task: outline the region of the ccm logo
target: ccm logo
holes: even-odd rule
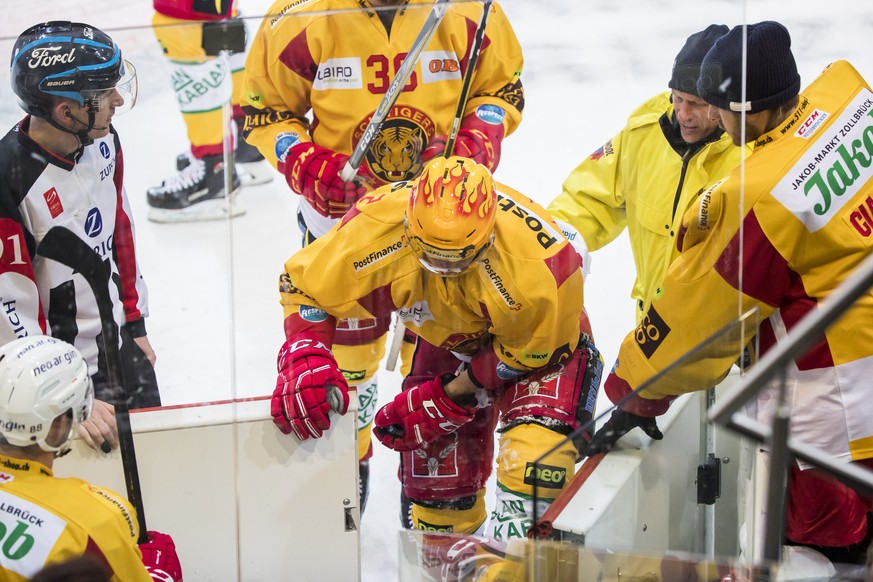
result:
[[[820,126],[828,116],[828,114],[817,109],[816,109],[811,112],[808,118],[801,123],[795,134],[799,137],[806,139],[810,137],[816,128]]]

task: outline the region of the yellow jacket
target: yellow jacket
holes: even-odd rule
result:
[[[623,340],[614,374],[606,383],[606,392],[615,403],[629,390],[639,387],[703,341],[736,320],[738,314],[757,307],[766,320],[760,334],[763,344],[781,339],[853,272],[873,249],[873,91],[849,63],[840,60],[826,69],[800,96],[798,107],[781,125],[759,138],[744,166],[710,187],[685,217],[679,240],[681,254],[669,269],[662,286],[640,326]],[[793,435],[843,460],[873,458],[873,418],[869,387],[873,372],[873,291],[868,290],[844,315],[826,330],[825,337],[786,369]],[[625,406],[641,413],[652,412],[667,397],[710,387],[726,372],[758,329],[750,325],[709,346],[660,378]],[[775,398],[764,390],[757,404],[771,406]]]
[[[689,149],[672,124],[673,110],[669,91],[654,96],[634,111],[622,131],[582,162],[564,182],[563,191],[549,204],[548,209],[554,218],[567,222],[580,232],[589,250],[597,250],[613,240],[627,227],[637,274],[631,295],[635,302],[638,323],[656,293],[668,266],[679,255],[674,242],[685,210],[694,203],[704,187],[733,170],[739,164],[742,149],[734,146],[726,134],[721,133],[713,140]]]

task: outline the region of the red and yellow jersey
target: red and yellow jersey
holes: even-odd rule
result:
[[[275,167],[284,157],[289,148],[300,141],[310,141],[348,156],[353,151],[434,5],[430,2],[401,5],[394,16],[389,34],[376,12],[365,0],[278,0],[256,34],[247,57],[245,78],[247,107],[246,141],[256,146]],[[420,154],[434,136],[448,134],[456,112],[462,84],[482,8],[480,4],[451,4],[369,149],[366,159],[370,171],[380,184],[410,179],[421,171]],[[520,79],[523,62],[521,48],[501,7],[495,1],[492,7],[464,115],[474,113],[486,123],[503,124],[507,136],[519,124],[525,99]]]
[[[768,320],[760,332],[762,345],[777,341],[843,282],[871,252],[873,237],[873,92],[852,66],[843,60],[830,65],[801,95],[798,107],[780,126],[760,137],[744,166],[709,188],[685,217],[679,239],[681,254],[668,270],[660,296],[655,298],[641,325],[624,339],[615,372],[634,389],[748,310],[757,307]],[[873,418],[869,404],[869,385],[873,372],[873,293],[869,289],[846,313],[828,328],[824,338],[787,368],[794,434],[842,459],[873,458]],[[652,399],[711,387],[729,368],[758,329],[752,324],[728,341],[717,342],[655,383],[643,396]]]
[[[373,318],[397,311],[406,326],[431,344],[461,354],[473,356],[490,343],[498,359],[497,373],[500,378],[512,378],[512,371],[533,370],[569,355],[578,343],[583,299],[583,283],[579,256],[543,208],[508,187],[495,183],[498,194],[495,241],[476,267],[457,277],[441,277],[424,270],[407,242],[403,222],[413,182],[404,182],[380,188],[364,197],[332,230],[288,259],[279,285],[285,316],[295,315],[310,322],[325,321],[324,312],[338,319]]]
[[[47,565],[87,555],[104,564],[112,573],[111,581],[152,581],[143,564],[137,542],[139,531],[136,515],[126,499],[114,492],[93,486],[79,479],[53,477],[51,470],[37,462],[0,455],[0,573],[0,579],[11,582],[27,580]]]
[[[678,256],[675,240],[685,211],[693,204],[704,187],[723,177],[738,166],[744,149],[735,147],[728,135],[722,133],[717,139],[689,147],[681,141],[684,153],[675,149],[665,132],[672,132],[673,107],[670,100],[670,92],[663,92],[646,101],[631,114],[625,127],[574,169],[563,184],[563,191],[549,204],[548,209],[555,218],[569,223],[580,232],[589,250],[597,250],[613,240],[627,227],[637,276],[630,296],[635,300],[638,324],[654,297],[670,263]],[[666,129],[661,125],[666,118],[668,125]]]

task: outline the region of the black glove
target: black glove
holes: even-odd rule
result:
[[[660,440],[664,437],[657,425],[655,417],[644,417],[616,408],[611,417],[594,435],[585,450],[584,455],[589,456],[610,451],[619,439],[634,428],[639,427],[651,438],[655,440]]]

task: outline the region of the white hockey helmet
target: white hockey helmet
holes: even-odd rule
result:
[[[24,447],[36,444],[44,451],[60,455],[69,450],[69,442],[80,423],[89,417],[93,401],[93,387],[86,362],[75,347],[61,340],[47,336],[30,336],[12,341],[0,348],[0,434],[11,446]],[[46,442],[55,418],[69,412],[72,417],[70,432],[62,442],[52,446]]]

